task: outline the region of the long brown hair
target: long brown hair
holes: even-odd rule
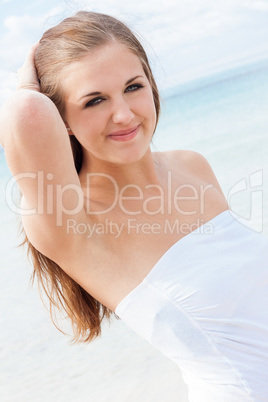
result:
[[[60,76],[63,68],[69,64],[79,60],[87,54],[102,46],[115,41],[122,44],[139,57],[146,75],[151,85],[157,117],[156,124],[160,113],[160,102],[158,90],[145,52],[140,42],[125,24],[110,16],[93,12],[81,11],[74,16],[67,18],[56,26],[46,31],[41,38],[35,57],[35,63],[42,93],[49,97],[56,105],[62,117],[64,116],[64,93],[61,87]],[[25,236],[24,242],[27,246],[29,257],[32,261],[34,268],[32,282],[36,278],[40,287],[49,299],[51,316],[54,323],[59,329],[56,323],[54,313],[55,308],[62,308],[67,314],[71,320],[74,334],[74,341],[80,341],[89,342],[101,334],[101,324],[104,318],[109,319],[113,312],[97,301],[72,279],[65,272],[61,267],[34,248],[28,239],[23,229],[22,230]],[[79,174],[83,161],[83,155],[82,148],[75,136],[70,136],[71,143],[76,169]]]

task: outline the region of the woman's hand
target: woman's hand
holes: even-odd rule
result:
[[[22,89],[27,89],[40,92],[40,86],[39,81],[37,75],[34,58],[35,58],[35,53],[39,45],[39,42],[32,46],[26,58],[24,63],[19,69],[17,75],[18,73],[18,79],[17,90]]]

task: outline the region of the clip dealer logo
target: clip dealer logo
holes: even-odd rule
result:
[[[59,184],[53,184],[54,174],[40,171],[36,173],[30,172],[20,173],[10,179],[6,187],[6,202],[10,210],[22,216],[39,214],[55,215],[57,227],[63,225],[67,216],[72,217],[86,207],[86,212],[92,215],[107,215],[117,205],[126,216],[137,216],[143,213],[149,217],[157,216],[151,231],[155,232],[159,215],[174,216],[174,212],[178,213],[178,218],[183,215],[196,215],[199,210],[200,216],[204,214],[206,194],[213,187],[211,184],[201,185],[197,188],[191,184],[183,184],[177,188],[172,188],[173,180],[169,171],[167,177],[167,185],[168,191],[164,192],[161,186],[157,184],[146,186],[150,188],[154,187],[155,193],[146,198],[144,190],[136,185],[129,184],[120,189],[114,178],[104,174],[89,174],[87,186],[89,194],[84,194],[80,186],[76,184],[67,184],[63,186]],[[235,183],[229,190],[226,198],[229,206],[234,213],[234,217],[244,225],[259,233],[263,230],[263,170],[259,170],[250,174],[248,178],[243,178]],[[96,176],[101,176],[114,188],[114,197],[110,205],[96,212],[91,206],[91,199],[90,195],[91,181]],[[36,208],[26,208],[15,195],[20,180],[32,180],[37,190]],[[127,200],[137,200],[140,209],[134,211],[127,209]],[[65,204],[66,194],[72,194],[73,202],[71,206]],[[69,220],[69,229],[74,231],[74,222]],[[186,209],[187,204],[198,206],[190,210]],[[147,230],[149,220],[144,225],[143,230]],[[114,230],[114,226],[109,223],[108,227]],[[129,220],[131,230],[134,222]],[[128,194],[128,189],[132,189],[132,195]],[[82,231],[88,230],[86,225]],[[119,228],[116,233],[120,233]],[[195,202],[195,204],[188,203]]]
[[[252,229],[257,232],[262,232],[263,228],[263,170],[259,170],[249,175],[248,179],[244,178],[240,180],[232,186],[228,193],[227,200],[230,207],[232,208],[232,204],[238,199],[243,203],[247,195],[247,202],[242,205],[240,204],[238,209],[243,211],[243,208],[247,208],[247,216],[241,216],[240,213],[236,213],[239,217],[239,221],[244,225]]]

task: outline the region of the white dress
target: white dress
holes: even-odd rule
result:
[[[237,215],[230,211],[226,210],[196,230],[187,235],[174,244],[160,259],[143,281],[120,302],[115,312],[125,323],[178,365],[181,369],[184,380],[188,387],[190,401],[199,402],[225,402],[268,401],[268,240],[263,234],[255,232],[242,224]]]

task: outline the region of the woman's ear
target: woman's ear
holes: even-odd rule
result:
[[[67,122],[64,122],[65,125],[69,135],[73,135],[73,133]]]

